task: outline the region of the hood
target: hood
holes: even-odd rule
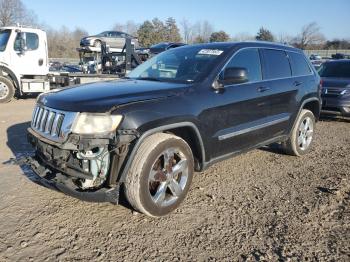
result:
[[[148,100],[164,98],[181,94],[188,88],[188,84],[184,84],[160,82],[140,80],[118,80],[88,84],[83,85],[45,94],[39,97],[38,103],[54,109],[66,111],[81,112],[93,112],[100,113],[109,111],[114,107],[124,104]]]
[[[322,77],[322,87],[332,87],[341,88],[350,87],[350,78],[338,78],[326,77]]]

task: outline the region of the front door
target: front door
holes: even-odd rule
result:
[[[22,35],[25,41],[26,50],[21,52],[20,47],[21,49],[20,38],[20,33],[16,33],[14,41],[8,48],[10,50],[11,58],[11,65],[19,75],[46,75],[48,72],[47,49],[46,42],[46,35],[39,32],[27,32],[23,28]]]
[[[210,137],[207,143],[211,148],[212,155],[207,157],[212,159],[251,147],[263,141],[266,137],[264,134],[264,126],[269,120],[266,104],[270,93],[261,89],[261,83],[262,77],[259,50],[255,48],[249,48],[237,51],[225,68],[236,67],[246,69],[248,74],[248,82],[241,84],[229,84],[224,86],[221,92],[216,92],[213,90],[208,90],[210,99],[211,106],[200,114],[201,129],[206,131],[206,137]]]

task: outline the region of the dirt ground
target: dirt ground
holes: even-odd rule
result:
[[[219,163],[202,173],[196,173],[188,197],[178,210],[165,218],[153,219],[131,211],[127,205],[115,206],[107,203],[101,204],[83,202],[36,184],[31,173],[16,166],[4,164],[10,157],[27,154],[31,151],[26,141],[25,129],[29,124],[35,99],[25,99],[0,106],[0,261],[120,261],[163,260],[208,261],[350,261],[350,119],[323,119],[317,126],[314,148],[309,155],[299,158],[283,155],[276,147],[262,148]]]

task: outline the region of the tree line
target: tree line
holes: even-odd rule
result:
[[[327,40],[317,23],[313,22],[302,27],[297,35],[293,36],[287,34],[281,33],[277,35],[273,33],[265,27],[261,27],[255,35],[242,32],[231,36],[226,32],[222,30],[214,30],[214,26],[208,20],[199,21],[192,23],[187,19],[183,19],[178,23],[172,16],[163,21],[157,18],[151,20],[147,20],[140,24],[138,24],[131,20],[124,23],[116,23],[110,30],[123,31],[137,37],[141,46],[147,47],[160,42],[183,42],[187,44],[211,42],[240,41],[258,40],[259,41],[273,41],[288,44],[303,49],[350,49],[350,41],[345,39],[339,39]],[[33,11],[26,8],[21,0],[0,0],[0,26],[4,26],[13,25],[17,23],[39,27],[47,31],[49,55],[51,57],[78,57],[76,49],[79,45],[80,39],[88,34],[87,30],[80,28],[76,28],[72,30],[66,27],[58,29],[54,29],[44,24],[40,24],[37,17]]]

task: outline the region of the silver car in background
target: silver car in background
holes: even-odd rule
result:
[[[106,31],[99,34],[82,38],[80,42],[80,46],[83,47],[92,47],[101,48],[102,42],[104,42],[109,46],[112,48],[118,48],[122,49],[124,47],[126,40],[126,38],[131,38],[132,40],[132,44],[134,44],[135,48],[139,46],[137,38],[124,32],[116,31]]]

